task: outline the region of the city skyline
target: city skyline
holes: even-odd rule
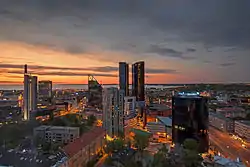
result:
[[[194,2],[195,1],[140,1],[125,0],[87,1],[74,0],[70,1],[41,1],[27,0],[23,2],[2,0],[0,4],[0,84],[23,84],[23,65],[28,64],[29,72],[38,76],[40,80],[51,80],[55,83],[72,84],[87,84],[87,74],[92,74],[104,84],[119,84],[118,70],[119,62],[123,61],[131,64],[138,61],[145,61],[146,74],[145,82],[149,84],[194,83],[235,83],[250,82],[249,71],[250,36],[249,32],[250,26],[248,19],[250,15],[248,8],[250,2],[246,0],[240,2],[231,0]]]

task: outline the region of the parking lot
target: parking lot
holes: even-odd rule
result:
[[[31,150],[25,150],[25,149],[21,151],[12,149],[8,150],[1,148],[0,151],[0,165],[12,166],[17,167],[48,167],[53,165],[56,164],[57,161],[61,160],[61,159],[66,156],[63,154],[64,153],[58,152],[53,155],[49,154],[43,155],[45,154],[38,154],[34,152]]]

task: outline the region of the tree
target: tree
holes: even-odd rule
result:
[[[147,134],[143,132],[136,132],[133,138],[134,140],[134,144],[136,148],[137,146],[139,154],[141,159],[143,158],[143,153],[144,149],[148,146],[149,142],[149,134]]]
[[[202,158],[198,153],[198,144],[196,140],[190,139],[186,139],[184,142],[184,152],[183,161],[186,167],[197,167],[201,166]]]
[[[113,161],[111,157],[107,157],[104,163],[105,165],[109,166],[113,165]]]
[[[168,166],[169,163],[166,158],[168,151],[168,150],[165,145],[165,143],[154,156],[153,162],[152,163],[152,167],[163,167]]]
[[[114,149],[118,151],[123,150],[125,144],[123,140],[121,139],[117,139],[113,141],[114,145]]]
[[[92,126],[96,121],[97,120],[95,116],[93,115],[89,115],[91,116],[88,116],[87,124],[88,126]]]
[[[148,146],[149,142],[149,135],[139,133],[135,133],[134,140],[136,148],[137,147],[139,151],[142,151]]]
[[[59,118],[56,118],[50,123],[54,126],[67,126],[67,124],[62,118],[58,117]]]

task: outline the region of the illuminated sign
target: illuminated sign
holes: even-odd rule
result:
[[[178,95],[185,96],[198,96],[201,94],[198,92],[179,92]]]

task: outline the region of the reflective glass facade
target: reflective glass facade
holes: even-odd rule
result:
[[[208,111],[207,98],[202,97],[198,96],[174,96],[172,99],[173,106],[172,113],[173,117],[172,126],[172,138],[174,143],[177,144],[177,143],[182,144],[186,140],[184,139],[192,138],[198,141],[199,143],[199,151],[202,152],[207,152],[208,150],[209,145],[208,132],[209,123],[208,116]]]

